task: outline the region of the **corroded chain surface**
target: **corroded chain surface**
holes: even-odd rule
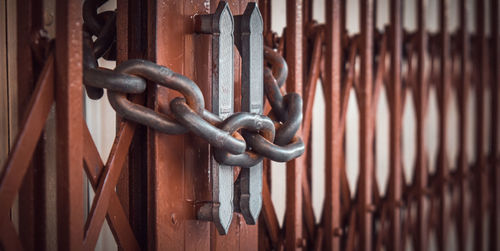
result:
[[[280,88],[285,82],[287,75],[287,65],[282,56],[271,48],[264,46],[264,56],[267,63],[264,73],[264,81],[265,95],[272,108],[271,112],[267,116],[244,112],[235,113],[224,120],[206,109],[203,95],[197,84],[190,79],[165,67],[146,60],[133,59],[122,63],[113,70],[99,68],[97,58],[114,59],[116,54],[116,24],[114,11],[97,12],[97,8],[103,4],[106,0],[86,0],[83,6],[84,27],[83,31],[84,63],[84,82],[88,96],[93,99],[101,98],[105,88],[112,106],[119,115],[128,120],[145,125],[159,132],[170,134],[180,134],[191,132],[206,140],[214,149],[214,156],[219,163],[233,166],[250,167],[261,161],[264,157],[279,162],[286,162],[302,155],[304,151],[304,143],[300,137],[295,136],[302,122],[302,97],[296,93],[282,94]],[[127,99],[127,94],[140,94],[146,90],[148,81],[179,92],[184,96],[170,101],[171,114],[163,114],[141,105],[133,103]]]

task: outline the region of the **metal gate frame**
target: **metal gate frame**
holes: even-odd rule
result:
[[[35,162],[45,154],[40,140],[51,107],[55,102],[57,127],[57,237],[59,250],[89,250],[94,248],[103,223],[107,219],[120,249],[254,249],[258,240],[258,249],[373,250],[385,246],[392,250],[400,250],[406,246],[407,236],[417,250],[427,250],[430,230],[437,231],[439,250],[446,250],[451,219],[457,220],[459,249],[466,250],[470,217],[474,219],[474,246],[476,250],[485,250],[484,236],[488,237],[490,250],[499,246],[500,180],[498,149],[500,63],[499,2],[492,0],[487,10],[486,0],[478,0],[476,10],[476,34],[469,34],[466,0],[460,0],[460,30],[454,35],[447,30],[449,4],[447,0],[440,0],[440,32],[430,35],[425,28],[426,0],[417,0],[417,33],[408,33],[402,30],[402,1],[391,0],[390,26],[384,31],[374,30],[376,0],[361,0],[361,33],[353,36],[346,35],[346,0],[326,0],[326,24],[312,22],[312,0],[287,0],[287,28],[282,38],[270,32],[271,0],[258,1],[264,17],[266,43],[285,55],[290,70],[286,90],[303,94],[305,111],[302,133],[308,151],[302,157],[287,163],[285,224],[280,228],[270,195],[270,161],[265,162],[262,215],[258,226],[247,226],[241,216],[234,217],[229,235],[219,236],[213,224],[196,220],[196,205],[210,199],[210,187],[207,172],[210,151],[207,143],[191,135],[175,136],[160,134],[124,120],[118,122],[115,143],[105,165],[100,158],[83,119],[81,5],[79,1],[57,0],[57,25],[55,45],[43,44],[43,38],[31,37],[41,19],[35,2],[24,0],[18,3],[30,11],[18,16],[19,98],[30,101],[20,105],[20,114],[25,113],[21,129],[0,177],[0,241],[6,250],[45,248],[47,242],[44,221],[45,201],[41,198],[46,186],[41,179],[47,169]],[[212,13],[218,1],[210,1],[210,9],[202,1],[148,0],[150,1],[118,1],[117,32],[118,63],[130,58],[145,58],[166,66],[191,78],[200,86],[210,107],[210,42],[206,35],[194,34],[193,15]],[[326,101],[326,197],[320,223],[316,225],[311,200],[311,134],[312,106],[318,78],[322,80]],[[457,162],[446,159],[447,119],[439,120],[439,151],[436,174],[429,173],[424,139],[429,90],[432,85],[438,89],[440,117],[446,118],[452,88],[459,94],[459,154]],[[384,81],[390,105],[390,173],[388,194],[382,196],[374,176],[375,110]],[[345,120],[350,90],[355,90],[359,102],[360,122],[360,177],[356,191],[349,191],[345,160]],[[415,174],[411,184],[405,184],[401,160],[401,138],[402,116],[406,95],[414,95],[417,119],[417,151]],[[167,102],[178,95],[174,92],[160,88],[149,88],[145,95],[134,97],[134,102],[146,104],[158,111],[168,112]],[[476,89],[476,142],[468,142],[468,91],[474,85]],[[85,223],[83,207],[83,170],[97,193]],[[21,197],[19,214],[21,219],[19,234],[11,220],[11,208],[18,192]],[[466,147],[475,143],[477,162],[469,167]],[[241,14],[248,1],[230,1],[232,13]],[[487,87],[491,92],[491,114],[484,113],[483,102]],[[495,220],[484,232],[484,214]],[[491,116],[490,133],[483,130],[486,116]],[[446,203],[452,189],[458,189],[458,198]],[[239,72],[239,58],[235,56],[235,72]],[[411,70],[403,74],[401,64],[406,64]],[[237,82],[235,94],[239,98],[241,90]],[[353,69],[359,56],[360,70]],[[491,32],[487,35],[486,22],[490,22]],[[473,208],[468,202],[471,198],[478,206]],[[451,165],[458,165],[457,171],[451,171]],[[490,10],[490,21],[483,17]],[[461,67],[454,68],[456,59]],[[242,101],[237,98],[235,108]],[[488,134],[491,142],[484,142]]]

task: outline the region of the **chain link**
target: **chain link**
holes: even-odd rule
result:
[[[191,132],[207,141],[213,148],[215,159],[221,164],[234,166],[249,167],[256,165],[265,157],[277,162],[285,162],[298,157],[304,153],[304,145],[300,137],[295,136],[302,122],[302,97],[296,93],[282,94],[280,88],[286,81],[288,70],[286,62],[281,55],[269,47],[264,46],[264,57],[270,67],[266,66],[264,73],[264,88],[267,99],[272,109],[268,116],[242,112],[236,113],[223,120],[219,117],[205,109],[204,97],[198,86],[190,79],[165,67],[146,60],[133,59],[123,62],[113,70],[99,68],[97,58],[114,59],[116,54],[116,16],[114,10],[97,13],[97,9],[107,0],[86,0],[83,5],[84,27],[83,25],[84,76],[83,80],[88,96],[93,99],[101,98],[106,88],[110,103],[117,113],[125,119],[145,125],[159,132],[170,134],[182,134]],[[184,96],[173,99],[170,103],[170,114],[163,114],[141,105],[132,102],[127,99],[127,94],[139,94],[145,92],[148,81],[179,92]]]

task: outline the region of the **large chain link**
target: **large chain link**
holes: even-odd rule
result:
[[[268,116],[242,112],[236,113],[223,120],[219,117],[205,109],[204,97],[199,87],[190,79],[165,67],[146,60],[133,59],[123,62],[113,70],[99,68],[97,58],[114,59],[116,54],[116,20],[114,10],[97,13],[97,9],[108,0],[85,0],[83,7],[83,18],[84,82],[88,96],[93,99],[101,98],[106,88],[110,103],[117,113],[124,118],[147,126],[159,132],[170,134],[180,134],[191,132],[204,139],[213,147],[215,159],[222,164],[234,166],[249,167],[254,166],[265,157],[277,162],[285,162],[298,157],[304,153],[304,145],[301,139],[294,134],[299,130],[302,120],[302,97],[296,93],[282,94],[280,88],[285,82],[288,74],[287,64],[281,55],[269,47],[264,47],[264,57],[270,67],[265,66],[264,79],[264,87],[266,96],[272,108]],[[170,103],[170,114],[163,114],[141,105],[132,102],[127,99],[127,94],[139,94],[145,92],[148,81],[179,92],[184,96],[173,99]]]

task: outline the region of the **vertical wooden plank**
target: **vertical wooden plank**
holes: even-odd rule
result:
[[[476,160],[474,168],[475,180],[475,196],[477,200],[475,208],[475,219],[474,242],[475,250],[484,250],[484,245],[483,238],[486,233],[484,230],[484,218],[486,214],[487,206],[487,185],[486,160],[484,144],[485,136],[484,123],[486,115],[484,109],[484,96],[485,88],[488,84],[487,75],[488,60],[487,49],[488,44],[486,36],[486,24],[485,20],[486,6],[486,0],[478,0],[476,3],[476,33],[478,39],[476,45],[477,47],[476,52],[477,58],[475,72],[477,74],[476,101],[476,128],[475,126],[476,139],[475,146]]]
[[[56,108],[57,124],[57,182],[58,224],[58,249],[63,250],[81,250],[83,240],[83,182],[82,155],[83,143],[82,88],[82,31],[81,1],[57,0],[56,23],[57,23],[55,53]]]
[[[499,117],[500,101],[500,36],[499,25],[500,5],[498,0],[492,0],[490,6],[490,23],[492,39],[492,45],[491,50],[492,61],[490,70],[491,74],[491,113],[491,145],[490,160],[492,171],[490,184],[492,185],[492,200],[490,228],[489,246],[491,250],[496,250],[500,249],[499,241],[500,227],[500,167],[498,163],[499,155],[499,127],[500,119]]]
[[[401,241],[402,237],[401,232],[401,212],[400,207],[402,192],[402,185],[401,156],[401,125],[402,121],[401,82],[401,69],[402,47],[402,1],[398,0],[391,0],[390,14],[391,34],[390,32],[391,50],[391,70],[390,74],[391,82],[389,95],[390,105],[390,168],[389,187],[390,219],[389,250],[402,250]]]
[[[287,187],[286,200],[285,231],[286,241],[285,246],[287,250],[300,250],[303,246],[302,200],[302,179],[305,157],[304,155],[287,163],[286,178],[286,189]],[[287,0],[286,21],[287,26],[286,33],[286,58],[289,69],[289,73],[286,85],[287,91],[302,94],[303,70],[303,16],[303,0]],[[298,129],[297,136],[301,137],[301,129]]]
[[[438,246],[440,250],[446,250],[447,243],[449,216],[447,203],[446,203],[448,195],[448,174],[449,170],[446,152],[447,146],[447,141],[448,107],[448,100],[450,84],[450,73],[449,75],[450,64],[449,49],[450,51],[448,25],[448,0],[440,0],[440,28],[441,36],[440,51],[441,53],[440,58],[440,82],[438,83],[439,107],[440,112],[439,129],[439,154],[438,165],[437,169],[439,182],[438,188],[439,206],[438,234]]]
[[[324,221],[325,245],[325,250],[340,250],[340,235],[335,235],[335,231],[341,229],[340,178],[341,162],[339,161],[342,150],[341,139],[342,135],[339,131],[340,121],[340,92],[341,70],[341,42],[342,24],[339,18],[344,11],[341,7],[341,0],[326,0],[325,12],[326,22],[326,39],[325,76],[325,91],[326,129],[326,133],[325,188],[325,217]]]
[[[360,89],[358,93],[359,99],[360,136],[360,172],[358,180],[358,197],[359,203],[358,212],[358,216],[360,228],[359,237],[359,250],[367,251],[372,250],[372,213],[370,209],[372,208],[372,190],[374,173],[373,170],[373,130],[374,126],[372,116],[372,104],[373,68],[373,0],[361,0],[361,18],[360,22],[361,28],[361,48]]]
[[[417,83],[416,90],[416,94],[417,105],[416,109],[417,127],[417,158],[416,173],[416,183],[418,191],[417,206],[417,218],[416,245],[415,250],[428,250],[428,211],[427,213],[428,202],[425,192],[427,188],[428,169],[425,148],[425,125],[427,101],[427,91],[428,87],[426,71],[427,45],[426,20],[426,0],[417,0],[417,25],[418,29],[417,34],[418,40],[417,44],[418,48]]]
[[[461,69],[460,81],[457,92],[459,95],[459,133],[460,137],[458,170],[459,176],[459,202],[457,218],[458,236],[458,246],[459,250],[464,251],[466,250],[469,230],[468,228],[469,214],[467,208],[467,200],[468,184],[466,177],[468,170],[468,166],[467,145],[469,144],[467,135],[468,127],[468,102],[469,80],[468,66],[469,62],[469,37],[467,31],[467,24],[468,20],[467,13],[467,0],[460,0],[460,39],[461,43],[460,54]]]

